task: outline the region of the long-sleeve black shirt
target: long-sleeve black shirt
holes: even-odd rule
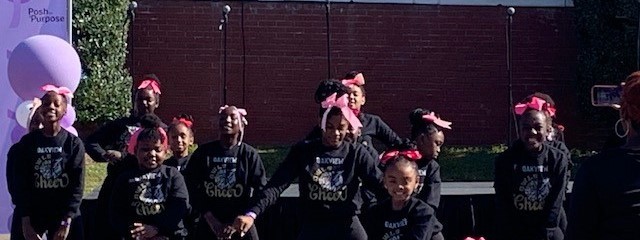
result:
[[[117,235],[126,239],[130,238],[130,231],[134,223],[139,222],[157,227],[160,235],[168,237],[171,239],[180,239],[188,234],[183,226],[183,220],[187,213],[189,196],[184,179],[177,169],[169,166],[162,165],[153,170],[130,169],[121,174],[118,178],[115,185],[117,191],[113,191],[110,206],[110,215],[111,223],[117,232]]]
[[[119,151],[122,155],[122,160],[115,162],[110,162],[107,166],[107,174],[100,190],[98,198],[100,207],[106,207],[109,201],[111,192],[113,185],[120,174],[129,169],[135,168],[137,164],[134,156],[130,156],[126,151],[131,135],[140,128],[139,117],[130,116],[117,119],[108,123],[89,136],[85,142],[87,149],[87,153],[94,161],[101,162],[107,162],[103,155],[109,150]],[[166,129],[166,124],[162,123],[160,126]]]
[[[569,214],[568,239],[573,240],[635,240],[640,239],[640,150],[614,148],[606,150],[582,163],[577,173],[573,187]]]
[[[414,191],[414,196],[428,204],[432,208],[437,211],[439,207],[441,196],[441,186],[440,167],[436,160],[432,160],[426,159],[422,159],[417,162],[419,167],[418,172],[419,182],[418,180],[418,185]],[[443,227],[441,223],[437,219],[434,213],[434,227],[433,232],[436,233],[441,232]]]
[[[87,138],[85,143],[87,148],[87,153],[94,161],[101,162],[108,162],[103,156],[107,150],[113,150],[121,152],[124,158],[127,154],[126,148],[130,137],[134,132],[140,128],[139,123],[139,118],[131,116],[120,118],[108,123],[89,136]]]
[[[262,190],[266,183],[266,174],[263,163],[256,149],[245,143],[234,145],[228,149],[224,148],[219,140],[199,146],[192,156],[184,173],[191,196],[191,202],[195,211],[202,214],[209,211],[219,220],[225,223],[230,223],[237,216],[246,212],[252,192]]]
[[[356,144],[344,142],[336,149],[325,147],[320,140],[301,142],[292,147],[288,155],[278,168],[263,191],[259,192],[252,200],[250,211],[260,214],[268,207],[275,203],[281,193],[291,184],[294,179],[298,178],[301,203],[300,209],[305,217],[309,220],[348,219],[357,214],[362,203],[362,199],[358,195],[361,181],[367,189],[372,189],[378,195],[387,194],[381,183],[381,172],[376,166],[376,161],[360,144]]]
[[[15,186],[13,194],[17,210],[24,216],[42,216],[58,218],[53,220],[62,220],[68,217],[73,218],[81,213],[79,209],[83,195],[84,175],[84,162],[85,150],[81,140],[62,128],[59,133],[54,137],[45,136],[42,130],[37,130],[27,134],[19,141],[21,152],[14,165],[14,180]]]
[[[6,174],[7,183],[8,191],[12,199],[12,202],[15,206],[16,202],[13,195],[16,191],[15,180],[14,182],[15,174],[15,164],[19,159],[22,152],[20,141],[11,146],[7,153]]]
[[[358,116],[363,126],[361,130],[361,137],[364,142],[366,142],[366,145],[373,147],[372,139],[376,139],[380,141],[387,146],[398,145],[402,143],[402,139],[378,116],[373,114],[364,113],[360,113]]]
[[[495,179],[494,186],[496,194],[496,222],[499,229],[496,233],[497,239],[563,239],[563,234],[558,226],[564,210],[562,205],[568,180],[566,176],[570,155],[568,151],[554,147],[547,142],[543,143],[542,152],[535,154],[529,153],[522,142],[518,140],[495,160]]]
[[[179,157],[175,156],[175,155],[166,160],[163,164],[169,166],[175,167],[182,173],[183,173],[187,166],[190,158],[191,156],[191,154],[188,155],[184,157]]]
[[[420,240],[431,239],[434,232],[435,216],[434,209],[424,202],[412,196],[406,206],[399,210],[393,210],[391,200],[387,199],[378,205],[374,206],[363,220],[370,240],[386,240],[390,239],[401,240]]]

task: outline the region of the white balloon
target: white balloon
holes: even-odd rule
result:
[[[33,107],[33,101],[31,100],[27,100],[18,105],[18,106],[15,111],[15,117],[18,124],[24,128],[28,128],[29,122],[29,116],[31,112],[31,108]]]

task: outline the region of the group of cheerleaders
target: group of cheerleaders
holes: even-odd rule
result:
[[[83,142],[59,126],[71,93],[65,88],[48,86],[34,115],[32,130],[13,146],[8,154],[10,191],[15,208],[11,239],[84,239],[79,208],[82,201],[85,151],[94,161],[108,162],[107,175],[99,194],[94,222],[94,239],[260,239],[254,222],[296,179],[299,187],[299,239],[444,239],[436,213],[440,204],[441,178],[437,159],[451,123],[442,119],[433,111],[417,108],[410,113],[411,137],[403,140],[378,116],[362,111],[366,98],[364,75],[359,72],[350,72],[343,80],[322,80],[315,93],[315,99],[319,106],[318,123],[306,138],[290,148],[289,153],[268,181],[263,163],[257,150],[243,141],[243,135],[248,125],[246,110],[235,106],[222,106],[219,110],[219,139],[194,147],[193,119],[187,114],[178,115],[167,126],[153,113],[160,104],[160,84],[156,76],[146,76],[135,91],[132,115],[105,124]],[[547,94],[535,93],[516,105],[514,111],[519,117],[519,138],[495,161],[496,220],[499,226],[495,239],[563,239],[567,218],[563,208],[568,181],[569,151],[562,141],[562,127],[551,122],[556,113],[554,101]],[[373,146],[374,139],[385,144],[386,151],[379,154]]]

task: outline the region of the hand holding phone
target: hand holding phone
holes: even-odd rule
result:
[[[624,82],[619,85],[594,85],[591,89],[591,105],[598,107],[610,107],[619,108],[622,90],[622,86],[624,86]]]

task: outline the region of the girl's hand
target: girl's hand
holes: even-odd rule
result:
[[[229,225],[230,226],[226,226],[223,231],[222,237],[218,239],[231,239],[233,234],[237,231],[236,230],[233,226]]]
[[[249,216],[241,215],[236,218],[233,224],[233,228],[234,228],[238,231],[240,231],[241,235],[244,235],[244,233],[248,232],[251,227],[254,223],[255,219],[253,217]]]
[[[105,158],[110,162],[116,162],[120,161],[122,157],[122,153],[118,151],[112,150],[107,150],[105,154],[102,156]]]
[[[134,223],[133,228],[131,231],[132,237],[132,238],[137,239],[135,238],[149,239],[158,235],[158,231],[157,227],[154,226],[141,223]]]
[[[59,228],[56,232],[54,236],[54,240],[66,240],[68,236],[70,228],[71,220],[72,219],[68,218],[66,220],[62,222],[60,227]]]

